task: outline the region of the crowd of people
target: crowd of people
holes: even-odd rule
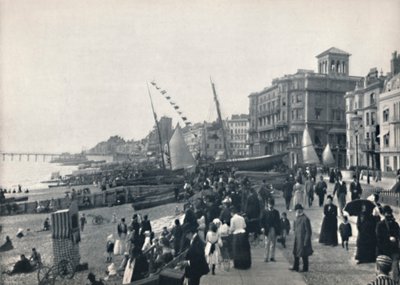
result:
[[[342,248],[349,250],[349,239],[354,233],[346,211],[348,192],[351,201],[361,200],[363,189],[356,176],[350,184],[346,185],[339,170],[329,172],[329,183],[334,184],[332,195],[328,193],[328,185],[322,176],[318,177],[315,170],[306,168],[290,174],[280,189],[285,202],[286,211],[295,212],[295,219],[290,222],[285,211],[281,213],[275,208],[276,190],[264,180],[261,185],[254,185],[247,177],[239,178],[234,172],[202,171],[195,179],[187,180],[184,186],[187,202],[183,220],[175,219],[172,229],[164,228],[159,236],[155,236],[149,217],[145,215],[133,214],[129,222],[123,217],[116,225],[116,234],[107,234],[105,247],[108,276],[107,280],[122,279],[123,284],[142,279],[158,272],[177,257],[184,259],[177,265],[183,269],[190,285],[200,284],[201,277],[208,273],[217,274],[216,267],[227,260],[238,270],[248,270],[252,265],[250,243],[262,234],[264,238],[264,259],[265,263],[276,262],[275,251],[277,241],[286,247],[286,236],[293,230],[293,247],[292,251],[294,262],[290,270],[306,272],[310,269],[309,258],[313,253],[311,221],[304,211],[307,208],[321,209],[323,219],[318,240],[321,244],[334,247],[339,245],[338,232]],[[392,207],[379,205],[379,195],[373,195],[366,203],[361,203],[357,218],[356,260],[360,263],[375,262],[379,279],[399,281],[399,254],[400,228],[394,217]],[[90,284],[99,284],[94,274],[89,273]],[[26,257],[22,257],[17,268],[27,266]],[[82,232],[86,223],[86,218],[82,214],[80,222]],[[114,256],[122,256],[122,262],[117,267]],[[314,197],[318,197],[318,203],[314,206]],[[50,225],[45,223],[44,228],[49,229]],[[10,248],[11,239],[5,247]],[[388,275],[392,270],[392,278]],[[191,198],[194,193],[199,193]]]

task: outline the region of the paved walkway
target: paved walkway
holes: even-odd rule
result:
[[[216,270],[216,275],[209,274],[201,279],[201,285],[215,285],[219,284],[230,285],[243,285],[241,284],[250,285],[266,284],[293,285],[305,285],[306,283],[303,277],[300,273],[294,272],[287,270],[291,266],[288,261],[283,255],[282,251],[277,244],[275,260],[277,261],[265,263],[263,258],[264,250],[263,248],[256,247],[252,247],[252,267],[248,270],[237,270],[232,268],[228,271],[223,271],[222,268]]]
[[[255,284],[291,284],[327,285],[346,284],[363,285],[374,279],[374,263],[368,264],[357,265],[354,259],[356,238],[358,233],[355,223],[355,217],[351,217],[353,232],[353,236],[350,240],[350,249],[348,252],[339,245],[338,247],[330,247],[324,246],[318,243],[319,233],[323,215],[323,210],[316,205],[318,201],[314,201],[313,208],[306,207],[305,212],[311,221],[313,233],[312,240],[314,252],[310,259],[310,272],[306,273],[302,273],[292,272],[288,270],[294,260],[291,253],[293,246],[293,231],[288,237],[286,250],[277,244],[276,251],[276,263],[264,263],[263,258],[264,248],[252,248],[252,268],[243,272],[232,268],[228,273],[218,268],[215,276],[210,274],[202,278],[201,285],[224,284],[224,285]],[[284,211],[283,200],[281,197],[276,197],[276,204],[277,208],[280,212]],[[287,212],[289,220],[293,223],[295,217],[294,212]],[[332,195],[333,189],[333,184],[328,183],[328,193]],[[363,185],[363,187],[376,187],[372,182],[369,186]],[[350,200],[350,193],[348,193],[348,200]]]

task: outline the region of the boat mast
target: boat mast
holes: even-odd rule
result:
[[[156,126],[159,139],[159,143],[160,151],[162,162],[162,167],[165,171],[165,165],[163,149],[162,142],[161,134],[158,121],[157,118],[157,116],[154,109],[151,93],[149,87],[147,82],[147,84],[148,94],[150,99],[152,111]]]
[[[216,105],[218,117],[218,119],[221,125],[222,131],[223,140],[223,144],[225,152],[225,159],[227,159],[229,158],[229,154],[228,150],[226,137],[224,125],[222,118],[220,109],[220,105],[218,99],[214,83],[212,81],[210,77],[210,80],[214,96],[214,98]]]

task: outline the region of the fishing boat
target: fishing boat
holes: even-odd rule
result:
[[[147,197],[143,200],[136,202],[132,202],[132,207],[136,210],[138,210],[150,208],[175,202],[175,198],[173,194],[169,194],[160,196],[159,195],[151,197]]]
[[[221,160],[216,161],[212,163],[216,169],[225,169],[234,167],[239,170],[256,171],[264,171],[272,168],[276,165],[282,164],[284,159],[288,154],[288,152],[284,152],[276,154],[252,157],[242,158],[233,159],[229,158],[229,154],[228,143],[220,109],[220,105],[216,91],[215,84],[210,80],[217,112],[218,116],[218,122],[222,129],[222,133],[224,150],[224,155],[225,157]]]
[[[289,153],[285,152],[281,153],[272,155],[268,155],[253,157],[246,158],[230,159],[218,161],[213,162],[214,167],[217,169],[225,169],[233,167],[237,168],[238,170],[257,171],[264,171],[271,168],[275,165],[282,163],[283,159]]]

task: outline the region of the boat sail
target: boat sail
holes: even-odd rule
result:
[[[303,163],[306,164],[319,164],[320,162],[312,142],[309,132],[307,127],[306,127],[303,132],[302,145]]]
[[[335,162],[332,151],[331,150],[329,143],[328,143],[325,148],[323,152],[322,157],[323,164],[327,166],[334,165],[335,163]]]
[[[173,170],[185,169],[193,167],[197,164],[196,163],[185,142],[182,133],[180,126],[178,124],[170,140],[169,145],[170,150],[171,168]]]

